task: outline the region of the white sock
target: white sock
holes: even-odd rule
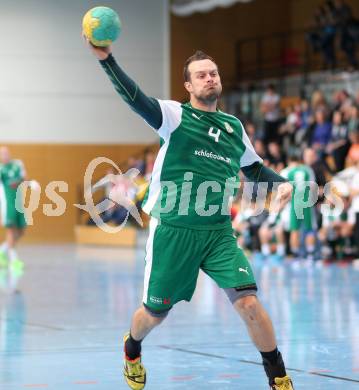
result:
[[[10,262],[16,260],[18,258],[16,250],[14,248],[10,248],[8,252],[9,254],[9,258]]]
[[[264,244],[261,246],[262,254],[265,256],[269,256],[271,252],[270,253],[270,248],[269,244]]]
[[[283,244],[278,244],[277,247],[277,254],[282,257],[283,256],[285,256],[285,245]]]

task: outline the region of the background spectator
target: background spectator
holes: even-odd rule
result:
[[[275,141],[278,142],[278,130],[280,118],[280,96],[276,93],[274,85],[270,84],[267,88],[262,98],[261,103],[261,111],[264,116],[264,131],[263,140],[266,145],[271,141]]]

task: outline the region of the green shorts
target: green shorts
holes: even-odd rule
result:
[[[304,208],[303,211],[303,218],[298,218],[298,217],[295,211],[294,207],[291,208],[290,217],[290,221],[289,230],[292,231],[297,231],[301,229],[303,227],[306,232],[312,232],[316,230],[317,229],[317,225],[316,220],[314,209],[313,207]]]
[[[170,309],[173,305],[182,300],[190,301],[195,290],[200,268],[215,281],[220,288],[227,289],[233,289],[237,291],[257,289],[254,276],[248,260],[242,250],[238,247],[230,225],[220,230],[200,230],[168,225],[162,221],[160,225],[157,220],[152,218],[150,224],[150,231],[146,247],[144,287],[143,303],[152,311],[159,312]]]

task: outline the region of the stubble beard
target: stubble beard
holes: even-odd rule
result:
[[[220,87],[216,87],[216,88],[207,92],[204,92],[200,95],[196,96],[197,100],[198,100],[205,104],[211,104],[216,101],[220,97],[222,90],[222,88]]]

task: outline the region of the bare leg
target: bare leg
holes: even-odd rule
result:
[[[264,352],[269,352],[274,350],[277,345],[273,327],[271,320],[269,316],[255,295],[238,299],[234,304],[235,308],[245,322],[250,336],[259,351]]]
[[[24,229],[22,228],[16,228],[15,231],[15,241],[16,239],[15,244],[24,234]]]
[[[8,253],[10,262],[15,262],[19,259],[18,258],[15,248],[16,244],[23,234],[24,233],[24,229],[11,227],[12,228],[7,228],[6,235],[6,239],[8,247]],[[23,262],[19,262],[20,265]]]
[[[295,257],[296,257],[299,255],[300,243],[300,232],[298,231],[292,231],[290,234],[290,243],[292,251]]]
[[[313,234],[309,234],[306,236],[305,243],[306,241],[306,246],[308,247],[312,246],[313,248],[315,245],[315,235]]]
[[[284,230],[281,226],[279,226],[275,228],[275,232],[277,240],[277,254],[282,257],[285,257],[286,253],[285,237]]]
[[[261,251],[264,256],[267,257],[271,254],[270,243],[270,239],[271,241],[272,234],[269,228],[265,226],[262,226],[259,230],[258,234],[259,234],[260,241],[261,245]]]
[[[290,381],[290,379],[286,377],[286,372],[283,360],[281,355],[277,348],[277,344],[271,319],[259,301],[256,296],[249,296],[238,299],[233,305],[245,322],[250,336],[262,356],[264,368],[271,387],[274,383],[276,378],[283,378],[280,380]]]
[[[158,325],[163,321],[165,317],[155,317],[150,314],[142,305],[138,310],[134,313],[131,326],[131,336],[136,340],[143,340],[150,332],[154,328]]]
[[[131,389],[143,389],[146,382],[146,371],[141,361],[141,342],[150,332],[153,328],[161,323],[165,317],[158,317],[149,313],[143,305],[134,313],[131,326],[130,335],[126,336],[124,348],[125,353],[124,364],[124,376],[127,383]]]
[[[16,228],[7,228],[6,231],[6,239],[8,246],[9,249],[13,249],[15,247],[16,239]]]

